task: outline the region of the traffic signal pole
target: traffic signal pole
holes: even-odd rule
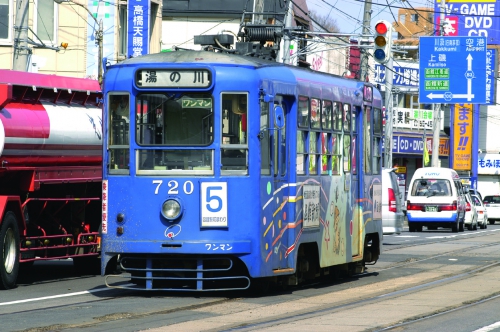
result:
[[[385,77],[386,83],[385,99],[386,109],[386,121],[384,137],[385,137],[384,142],[384,158],[385,156],[384,164],[386,168],[392,168],[392,156],[393,134],[393,97],[392,93],[393,79],[393,60],[392,53],[386,65],[386,73]]]
[[[386,122],[384,136],[384,166],[388,168],[392,167],[393,121],[393,98],[392,94],[393,78],[393,66],[392,43],[392,26],[388,21],[380,20],[375,24],[374,47],[374,51],[373,56],[375,61],[385,66],[385,92]]]

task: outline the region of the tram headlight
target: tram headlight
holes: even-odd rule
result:
[[[174,199],[167,199],[162,205],[161,214],[168,220],[174,220],[181,216],[182,210],[182,209],[181,205],[179,201]]]

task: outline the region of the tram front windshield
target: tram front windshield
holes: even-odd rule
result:
[[[201,93],[189,93],[174,95],[151,93],[138,95],[135,100],[135,109],[131,108],[131,114],[135,113],[135,140],[140,149],[135,149],[136,167],[138,174],[150,174],[160,172],[174,172],[206,174],[213,174],[214,156],[216,152],[213,148],[214,138],[214,118],[213,95]],[[222,110],[220,127],[222,136],[220,142],[221,172],[228,172],[247,173],[247,165],[248,149],[246,137],[247,94],[237,93],[223,93],[221,97],[221,106]],[[128,123],[121,118],[112,117],[110,149],[115,152],[113,160],[119,160],[117,151],[128,145],[128,133],[117,128],[128,128]],[[123,169],[120,163],[115,163],[110,169]],[[113,122],[120,122],[122,126],[117,126]]]

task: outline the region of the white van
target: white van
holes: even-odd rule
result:
[[[407,200],[407,217],[410,232],[422,231],[422,226],[426,226],[430,230],[434,230],[440,227],[447,228],[451,228],[453,232],[464,231],[465,205],[464,188],[456,171],[448,168],[428,167],[416,169],[409,186]]]
[[[404,223],[404,214],[402,210],[402,200],[398,184],[396,172],[397,168],[382,169],[382,219],[383,233],[384,235],[395,234],[399,234],[403,231]]]

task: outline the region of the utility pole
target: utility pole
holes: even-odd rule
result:
[[[365,36],[370,35],[370,31],[372,6],[372,0],[365,0],[364,11],[363,24],[361,45],[368,43]],[[360,80],[367,82],[369,64],[367,59],[369,59],[367,50],[361,46],[360,51],[361,51],[360,68]]]
[[[98,81],[102,88],[103,74],[103,38],[104,34],[103,29],[103,23],[102,18],[99,22],[97,19],[89,10],[86,5],[77,2],[72,0],[54,0],[57,4],[67,3],[71,3],[76,5],[86,10],[89,15],[93,18],[99,29],[95,33],[95,37],[96,43],[98,47]]]
[[[28,58],[31,51],[28,47],[28,0],[16,0],[16,17],[14,29],[14,49],[13,66],[13,70],[20,71],[27,71],[28,63]]]
[[[440,135],[441,113],[441,104],[433,104],[433,135],[432,154],[431,163],[432,167],[439,167],[439,155]],[[444,28],[445,14],[446,6],[445,1],[441,1],[440,10],[440,36],[444,36]]]
[[[283,63],[288,64],[290,63],[290,37],[288,32],[284,34],[283,45]],[[288,1],[288,8],[286,16],[285,25],[286,28],[290,28],[292,27],[293,7],[293,3],[292,1]]]

